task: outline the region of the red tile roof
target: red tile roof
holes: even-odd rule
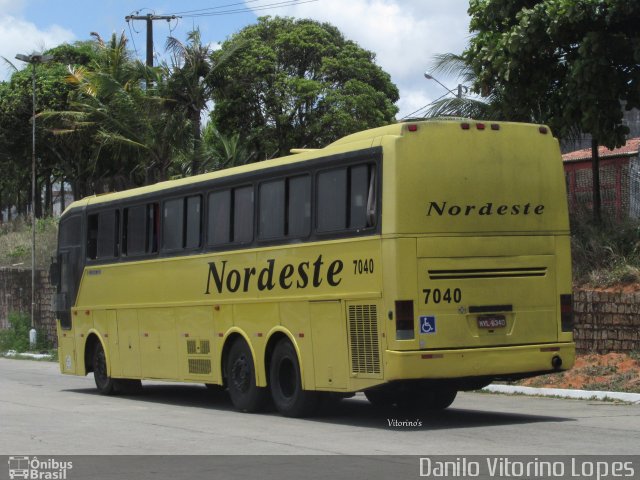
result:
[[[640,148],[640,137],[636,138],[628,139],[624,146],[612,150],[600,145],[598,149],[600,158],[606,158],[622,156],[629,156],[638,155]],[[587,148],[578,150],[562,155],[563,161],[569,161],[590,160],[592,157],[591,148]]]

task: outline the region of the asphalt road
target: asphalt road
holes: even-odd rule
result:
[[[262,455],[283,454],[306,455],[344,454],[359,455],[435,455],[444,454],[467,455],[532,455],[555,454],[580,455],[637,454],[640,446],[640,406],[597,402],[462,392],[447,411],[434,414],[417,414],[395,410],[379,410],[370,405],[362,395],[344,401],[319,417],[308,419],[288,419],[273,413],[252,415],[235,412],[227,398],[218,398],[200,385],[146,383],[142,395],[105,397],[96,393],[92,377],[62,376],[55,363],[0,359],[0,455],[17,455],[192,454],[215,455],[240,454]],[[396,427],[388,425],[393,420],[414,422],[418,426]]]

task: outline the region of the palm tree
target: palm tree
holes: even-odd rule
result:
[[[210,79],[219,66],[223,65],[242,45],[238,44],[214,64],[212,60],[213,50],[210,45],[202,43],[200,32],[197,28],[187,34],[187,44],[183,43],[175,37],[168,37],[165,48],[172,54],[171,67],[165,66],[170,74],[169,88],[171,97],[175,100],[177,105],[184,110],[192,128],[193,154],[190,171],[193,176],[201,172],[203,155],[201,140],[201,116],[212,96],[212,83]]]
[[[493,91],[488,95],[481,98],[461,97],[447,97],[436,101],[426,113],[425,117],[431,118],[445,116],[459,116],[471,118],[479,118],[489,120],[503,120],[504,116],[500,107],[500,96]],[[463,55],[451,53],[445,53],[434,56],[431,72],[440,73],[447,76],[451,75],[460,79],[461,83],[474,86],[477,77],[466,61]]]

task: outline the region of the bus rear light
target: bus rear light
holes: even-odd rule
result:
[[[417,131],[418,127],[416,124],[409,124],[408,127],[408,131],[413,132]]]
[[[560,351],[560,347],[542,347],[544,348],[540,348],[540,352],[555,352]]]
[[[561,330],[564,332],[572,332],[574,324],[573,313],[573,300],[571,294],[564,294],[560,296],[561,323]]]
[[[498,124],[491,124],[491,130],[498,131],[496,130],[500,130],[500,125]]]
[[[539,132],[542,134],[546,134],[548,133],[548,129],[545,127],[541,126],[540,128],[539,126]]]
[[[470,124],[468,123],[461,123],[461,128],[464,130],[469,130],[470,128]]]
[[[477,123],[476,126],[477,129],[480,130],[484,130],[485,128],[485,124],[483,123]]]
[[[403,340],[411,339],[415,338],[414,325],[414,306],[412,300],[401,300],[395,302],[396,332],[396,339]]]

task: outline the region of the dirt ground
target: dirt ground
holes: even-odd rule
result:
[[[640,393],[640,354],[634,352],[630,355],[620,353],[598,354],[578,354],[575,365],[572,369],[566,372],[541,376],[516,382],[519,385],[535,387],[563,388],[589,390],[610,391]]]

